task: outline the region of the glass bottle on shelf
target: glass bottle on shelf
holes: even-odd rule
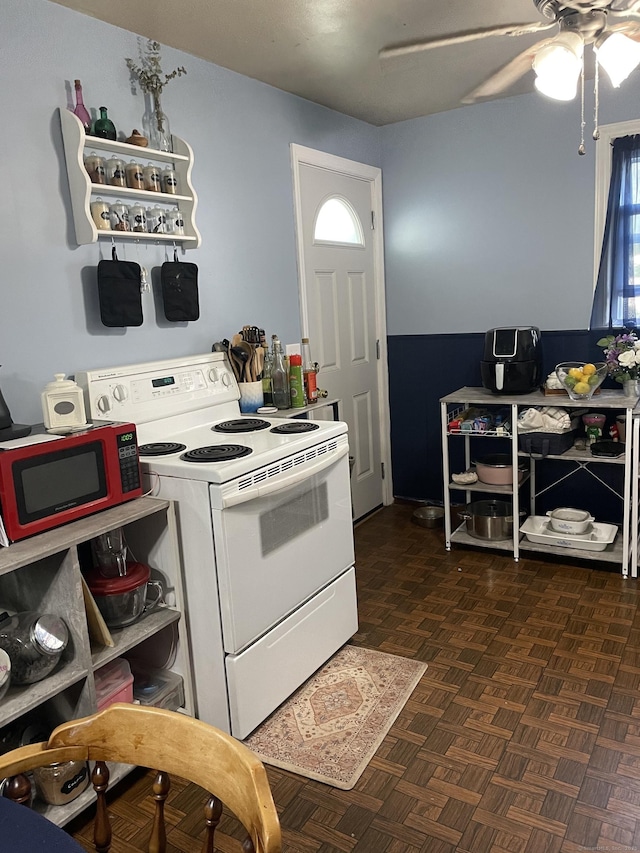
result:
[[[148,107],[143,117],[143,127],[149,140],[150,147],[161,151],[172,152],[172,141],[168,118],[162,109],[161,99],[159,91],[150,94],[147,105]]]
[[[305,393],[306,399],[308,404],[316,403],[318,399],[316,372],[316,367],[311,358],[309,339],[305,337],[301,338],[302,350],[302,365]]]
[[[107,107],[99,106],[100,118],[96,120],[93,131],[93,135],[97,137],[112,140],[116,140],[116,128],[112,121],[108,118],[107,111]]]
[[[272,365],[272,357],[271,352],[267,349],[265,349],[262,374],[262,385],[264,404],[265,406],[269,406],[273,405],[272,385],[271,375]]]
[[[76,105],[73,111],[82,124],[86,134],[90,134],[92,122],[91,117],[83,102],[83,95],[81,83],[80,79],[75,79],[74,83],[75,87],[76,101]]]
[[[273,360],[271,370],[271,379],[273,404],[279,409],[287,409],[291,407],[289,387],[289,381],[284,359],[280,340],[275,335],[272,337],[273,347]]]

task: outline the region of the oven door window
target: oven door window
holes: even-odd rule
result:
[[[348,460],[344,455],[327,469],[283,490],[220,510],[213,510],[214,539],[225,648],[227,652],[238,652],[260,636],[334,579],[353,565],[354,559]]]
[[[268,509],[259,516],[261,556],[264,558],[298,538],[302,538],[315,527],[328,521],[329,515],[328,490],[327,482],[321,482],[317,487],[308,489],[284,502]]]
[[[107,493],[103,450],[101,442],[93,442],[70,449],[23,460],[13,465],[13,472],[19,520],[24,524],[103,498]]]

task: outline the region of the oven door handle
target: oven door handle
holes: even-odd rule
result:
[[[222,497],[222,509],[286,490],[292,486],[304,481],[328,468],[348,453],[349,448],[346,444],[332,453],[323,456],[314,463],[294,470],[289,476],[276,478],[271,482],[265,482],[247,489]]]

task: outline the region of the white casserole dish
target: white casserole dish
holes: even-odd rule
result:
[[[558,508],[546,513],[550,520],[550,525],[553,531],[565,534],[578,535],[586,535],[589,531],[591,524],[596,520],[587,511],[571,508]]]
[[[615,540],[618,530],[616,525],[598,522],[594,522],[591,531],[583,536],[577,535],[569,535],[557,532],[551,529],[549,519],[544,516],[529,516],[520,528],[520,532],[524,534],[529,541],[540,544],[591,551],[603,551]]]

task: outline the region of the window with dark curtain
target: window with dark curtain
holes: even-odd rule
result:
[[[640,134],[615,139],[612,146],[611,174],[603,241],[590,324],[591,329],[622,327],[635,327],[640,313]]]

